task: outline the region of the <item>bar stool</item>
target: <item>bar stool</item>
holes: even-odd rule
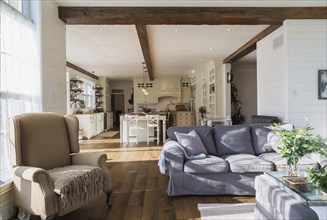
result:
[[[147,145],[149,145],[149,141],[152,140],[157,140],[157,145],[159,145],[160,137],[160,126],[159,115],[148,115],[146,116],[147,120],[147,133],[146,131],[147,138]],[[150,130],[152,127],[154,131],[153,135],[154,136],[150,135]],[[156,133],[158,135],[155,135],[155,131]]]
[[[126,114],[125,116],[125,120],[127,124],[126,127],[127,127],[126,132],[127,143],[129,143],[131,139],[134,139],[136,143],[137,144],[138,144],[139,132],[139,127],[138,120],[139,122],[138,115],[134,114]]]

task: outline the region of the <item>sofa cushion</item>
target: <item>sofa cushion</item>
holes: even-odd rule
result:
[[[183,133],[188,133],[192,131],[194,129],[201,139],[202,142],[208,153],[208,154],[213,155],[217,155],[215,144],[212,133],[212,128],[208,126],[197,126],[181,127],[175,126],[173,127],[169,127],[168,130],[168,134],[169,138],[175,141],[178,141],[174,132]]]
[[[214,137],[217,149],[218,156],[222,156],[222,155],[242,153],[245,154],[253,154],[254,156],[254,152],[251,140],[250,129],[248,126],[244,125],[235,125],[233,126],[216,126],[214,129]]]
[[[216,156],[208,155],[206,158],[197,160],[189,160],[185,162],[184,168],[184,172],[189,173],[224,173],[229,171],[229,169],[228,162],[225,160]]]
[[[175,135],[179,143],[185,150],[188,156],[193,156],[201,154],[205,154],[206,155],[208,154],[200,138],[196,132],[194,131],[196,130],[193,130],[187,134],[175,132]]]
[[[274,163],[275,165],[275,170],[277,170],[277,166],[281,166],[285,167],[286,165],[286,158],[282,158],[278,153],[274,152],[269,152],[271,153],[264,153],[258,156],[261,158]],[[299,161],[297,166],[300,171],[305,171],[308,167],[312,167],[319,170],[320,166],[318,162],[311,159],[307,156],[303,156]]]
[[[273,131],[270,129],[266,127],[270,125],[270,124],[260,124],[255,125],[250,125],[251,135],[253,147],[256,155],[259,155],[266,152],[272,151],[273,149],[267,145],[267,137],[270,131]]]
[[[224,159],[229,163],[231,173],[232,172],[239,173],[254,172],[258,172],[273,171],[274,169],[274,164],[271,162],[260,158],[254,155],[248,154],[232,154],[228,155],[220,156]]]

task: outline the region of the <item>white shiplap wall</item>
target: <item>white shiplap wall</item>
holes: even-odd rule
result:
[[[283,26],[262,40],[257,45],[257,64],[258,114],[277,115],[284,121],[292,123],[297,127],[302,127],[305,123],[305,117],[307,117],[311,126],[314,128],[314,133],[318,133],[325,137],[327,136],[327,100],[318,100],[318,69],[327,69],[327,20],[288,20],[284,22]],[[283,46],[273,50],[273,40],[281,34],[283,35]]]
[[[270,115],[277,116],[284,121],[286,119],[287,105],[286,107],[287,100],[285,94],[286,88],[286,77],[284,69],[285,64],[284,63],[285,59],[284,48],[285,44],[275,49],[273,47],[273,40],[279,36],[283,35],[283,27],[281,27],[257,43],[257,100],[258,106],[257,111],[259,115]]]
[[[289,121],[295,124],[296,127],[303,126],[305,122],[304,118],[307,117],[315,132],[327,137],[327,100],[318,100],[318,69],[327,69],[327,20],[289,20],[284,22],[284,26],[287,31],[286,37],[287,45],[287,49],[286,47],[288,64],[286,71],[288,74],[288,89]]]
[[[43,106],[43,111],[48,112],[55,112],[61,114],[66,114],[66,108],[67,102],[66,96],[67,92],[66,85],[66,40],[65,25],[58,17],[58,5],[53,1],[40,1],[41,7],[41,44],[42,84]]]

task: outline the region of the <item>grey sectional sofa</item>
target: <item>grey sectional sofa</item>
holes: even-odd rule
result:
[[[261,174],[265,171],[271,171],[276,170],[278,165],[286,164],[286,160],[267,146],[267,135],[270,130],[264,125],[237,125],[233,126],[217,126],[213,128],[206,126],[184,127],[171,127],[167,130],[169,139],[164,143],[159,163],[161,167],[161,172],[169,176],[169,183],[167,189],[168,196],[189,195],[255,195],[254,181],[255,177]],[[174,132],[183,133],[188,133],[194,129],[199,136],[208,153],[204,159],[191,160],[187,160],[177,140]],[[321,164],[307,157],[303,157],[299,162],[299,169],[305,169],[310,166],[319,169]]]

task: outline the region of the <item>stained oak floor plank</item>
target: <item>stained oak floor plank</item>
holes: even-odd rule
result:
[[[80,143],[81,152],[98,152],[107,154],[108,157],[107,164],[112,176],[113,188],[112,198],[113,204],[109,209],[105,203],[105,195],[100,198],[77,210],[64,216],[56,216],[53,220],[108,220],[112,219],[116,220],[123,219],[149,219],[153,220],[158,219],[168,220],[179,219],[200,219],[200,214],[197,208],[197,203],[230,203],[255,202],[255,197],[229,196],[188,196],[168,197],[166,191],[169,177],[160,173],[157,165],[162,146],[158,146],[152,141],[148,146],[146,143],[132,144],[119,144],[119,133],[115,131],[109,131],[101,134],[92,139],[84,141]],[[40,218],[32,215],[31,220],[39,220]]]

